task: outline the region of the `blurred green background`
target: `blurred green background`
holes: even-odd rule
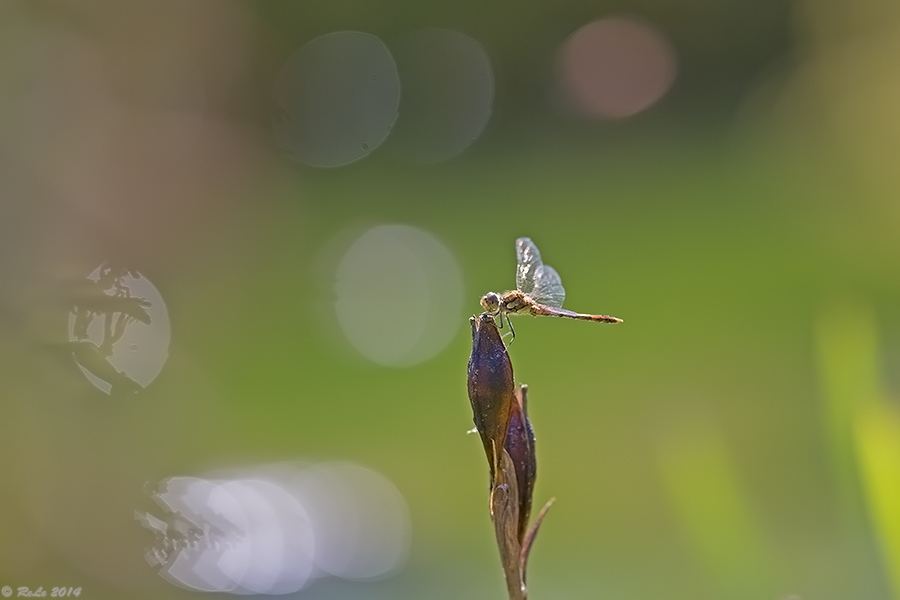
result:
[[[530,557],[531,598],[686,599],[900,599],[900,15],[900,4],[886,0],[718,2],[703,0],[418,3],[345,0],[319,4],[279,2],[4,2],[0,7],[0,503],[0,586],[81,586],[86,598],[176,598],[194,595],[163,580],[142,556],[155,538],[134,519],[135,509],[159,513],[146,491],[167,477],[290,460],[357,462],[395,484],[409,508],[413,536],[405,569],[375,582],[316,581],[297,598],[504,598],[505,589],[488,514],[487,471],[465,392],[470,317],[482,294],[514,286],[515,238],[529,235],[564,279],[569,309],[614,315],[626,321],[614,327],[564,320],[518,318],[511,353],[517,381],[527,383],[539,457],[535,504],[557,497]],[[437,164],[420,165],[396,158],[389,140],[356,163],[324,170],[296,163],[273,139],[273,85],[286,60],[309,40],[334,31],[363,31],[391,45],[410,31],[437,27],[461,32],[480,43],[492,64],[495,88],[488,126],[464,152]],[[416,227],[447,249],[460,273],[459,305],[438,317],[455,332],[434,356],[407,366],[381,366],[350,344],[335,311],[337,266],[357,235],[384,223]],[[67,288],[110,259],[141,271],[164,297],[172,328],[167,362],[153,383],[136,396],[108,396],[91,385],[74,364],[69,346]],[[678,74],[659,100],[627,118],[591,118],[568,105],[560,78],[560,49],[577,29],[612,14],[637,19],[659,34],[675,54]],[[355,309],[378,323],[402,326],[423,311],[359,284]]]

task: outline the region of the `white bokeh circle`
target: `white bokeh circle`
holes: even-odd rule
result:
[[[170,340],[170,323],[166,306],[158,290],[149,280],[136,270],[108,262],[96,268],[72,293],[72,305],[68,318],[68,339],[77,365],[92,384],[107,394],[118,395],[138,392],[147,387],[159,374],[168,358],[168,348]]]
[[[376,226],[359,236],[345,252],[337,267],[335,308],[339,325],[349,341],[364,356],[379,365],[401,367],[408,366],[428,360],[444,349],[460,328],[463,292],[461,271],[456,260],[444,244],[425,231],[410,226],[393,224]]]
[[[358,464],[337,462],[302,467],[288,464],[266,466],[232,473],[232,477],[205,479],[190,477],[174,477],[164,480],[153,497],[166,514],[161,518],[137,510],[136,519],[157,536],[157,546],[149,548],[146,557],[151,564],[160,566],[160,575],[175,585],[195,591],[281,595],[300,591],[316,578],[332,576],[350,580],[367,581],[386,577],[401,569],[408,555],[412,527],[407,505],[397,488],[384,476]]]

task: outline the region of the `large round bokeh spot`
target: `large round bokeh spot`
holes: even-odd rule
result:
[[[462,303],[462,276],[456,260],[444,244],[423,230],[405,225],[381,225],[368,230],[357,238],[345,252],[337,267],[336,280],[336,313],[341,328],[353,347],[370,360],[380,365],[401,367],[416,364],[432,358],[446,346],[460,327]]]

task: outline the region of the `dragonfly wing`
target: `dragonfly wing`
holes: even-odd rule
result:
[[[528,238],[523,237],[516,240],[517,261],[516,282],[517,289],[525,293],[530,295],[535,288],[536,281],[535,280],[538,270],[543,266],[540,253],[532,241]]]
[[[557,308],[561,308],[565,299],[565,290],[561,282],[561,278],[553,268],[547,265],[540,265],[537,269],[534,278],[534,287],[532,291],[528,293],[532,300],[540,304],[550,307]]]

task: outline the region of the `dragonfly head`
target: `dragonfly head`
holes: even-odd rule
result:
[[[499,312],[501,299],[498,293],[490,292],[484,295],[481,300],[481,305],[488,314],[495,315]]]

